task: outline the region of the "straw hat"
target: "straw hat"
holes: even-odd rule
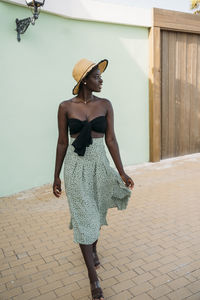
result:
[[[78,94],[80,84],[82,80],[88,73],[90,71],[96,66],[98,66],[100,73],[104,72],[105,68],[106,69],[108,62],[108,60],[106,59],[102,60],[98,63],[95,63],[87,59],[83,58],[76,63],[73,69],[73,70],[72,74],[77,83],[73,89],[72,93],[75,95]]]

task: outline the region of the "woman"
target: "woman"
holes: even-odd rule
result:
[[[104,299],[102,291],[97,275],[96,270],[100,265],[96,247],[100,231],[102,225],[108,225],[106,219],[107,210],[112,207],[116,207],[120,210],[125,209],[131,194],[134,184],[132,180],[124,171],[120,156],[118,145],[114,131],[114,121],[112,104],[109,100],[100,98],[93,95],[93,92],[101,92],[102,82],[101,73],[107,68],[108,61],[105,59],[96,64],[86,59],[81,59],[74,67],[73,72],[73,76],[77,83],[73,90],[74,98],[63,102],[59,105],[58,114],[58,122],[59,134],[57,148],[53,192],[56,197],[61,196],[61,182],[59,175],[64,160],[64,177],[65,189],[68,201],[71,217],[69,226],[74,232],[74,242],[78,243],[81,249],[88,271],[92,296],[93,299]],[[105,147],[103,141],[105,133],[105,142],[107,146],[118,171],[118,172],[110,166],[106,156]],[[70,131],[70,144],[68,140],[68,128]]]

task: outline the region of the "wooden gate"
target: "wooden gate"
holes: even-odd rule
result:
[[[178,156],[191,153],[200,152],[200,35],[195,34],[165,31],[161,31],[161,106],[161,158],[165,158]]]
[[[173,157],[198,152],[200,152],[200,16],[186,13],[182,13],[158,9],[154,9],[154,25],[150,31],[150,59],[151,57],[150,69],[150,161],[158,161],[163,158]]]

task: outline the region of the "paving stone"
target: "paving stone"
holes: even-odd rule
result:
[[[167,295],[170,300],[181,300],[185,299],[193,294],[192,293],[189,289],[188,289],[184,287],[185,288],[182,288],[178,289],[178,288],[173,292],[172,292]]]

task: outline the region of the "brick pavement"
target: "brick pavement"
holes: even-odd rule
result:
[[[200,300],[200,172],[200,153],[152,164],[150,163],[126,169],[135,181],[135,189],[126,211],[119,211],[115,208],[109,210],[107,219],[109,226],[102,227],[98,244],[98,249],[101,265],[98,274],[104,293],[105,299],[114,300],[124,300],[128,299],[141,300],[157,299],[162,300]],[[57,199],[52,195],[50,184],[23,192],[8,197],[0,198],[1,217],[0,254],[0,299],[25,300],[31,299],[44,300],[58,299],[62,300],[79,299],[91,299],[87,271],[78,245],[73,242],[73,232],[68,229],[69,217],[68,205],[64,192],[61,198]]]

